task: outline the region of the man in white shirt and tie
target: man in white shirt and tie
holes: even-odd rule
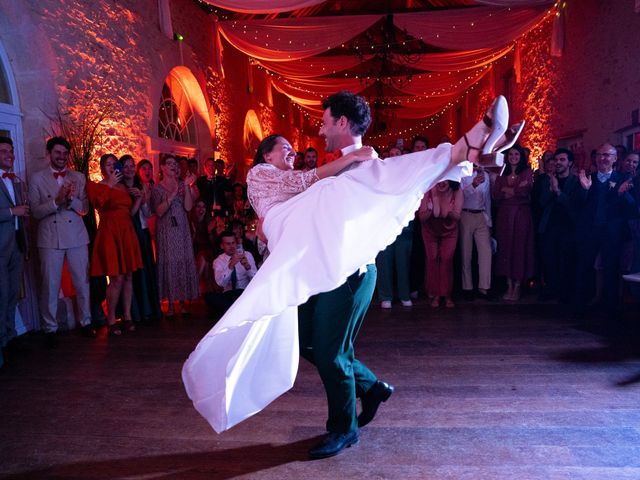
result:
[[[474,240],[477,248],[479,273],[478,280],[478,296],[487,300],[491,286],[491,270],[492,254],[490,229],[492,225],[491,212],[491,181],[490,174],[482,169],[474,169],[472,176],[461,178],[461,186],[464,197],[460,223],[460,242],[462,261],[462,286],[465,296],[473,297],[472,257]]]
[[[220,241],[220,245],[223,251],[213,262],[213,267],[215,280],[218,285],[224,291],[221,293],[208,293],[205,297],[205,301],[215,314],[223,315],[233,303],[242,293],[256,273],[257,269],[254,259],[250,252],[243,251],[241,244],[239,247],[235,236],[232,231],[226,231],[221,234]]]

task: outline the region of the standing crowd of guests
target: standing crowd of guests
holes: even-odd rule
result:
[[[463,297],[498,300],[497,289],[504,301],[518,301],[526,288],[535,284],[541,301],[555,300],[571,305],[576,314],[583,314],[588,306],[599,306],[606,312],[618,312],[621,305],[622,275],[640,271],[640,178],[637,174],[640,153],[605,143],[592,152],[590,164],[578,169],[572,150],[561,148],[544,154],[537,172],[531,168],[529,149],[517,144],[504,153],[504,167],[498,172],[475,167],[472,175],[458,182],[445,179],[425,195],[416,216],[420,234],[412,238],[403,230],[392,245],[378,256],[379,275],[378,292],[381,308],[392,309],[393,285],[395,279],[396,295],[403,307],[410,307],[420,288],[411,282],[411,271],[418,271],[431,307],[453,307],[454,280],[458,274]],[[407,252],[424,249],[424,266],[410,260],[419,256]],[[424,137],[415,137],[413,151],[426,145]],[[400,155],[400,148],[391,147],[384,156]],[[454,271],[455,251],[459,252],[459,269]],[[640,282],[640,275],[629,275],[626,279]],[[501,288],[492,288],[492,281],[500,280]]]
[[[68,168],[71,145],[62,136],[49,139],[45,147],[49,166],[28,179],[28,186],[13,173],[13,144],[9,138],[0,137],[0,223],[0,345],[4,350],[15,336],[14,317],[24,258],[28,251],[25,221],[30,215],[38,221],[36,245],[40,268],[39,302],[47,344],[55,347],[60,286],[65,260],[75,291],[79,322],[86,337],[96,336],[96,320],[105,321],[110,335],[118,336],[136,329],[137,322],[154,322],[162,318],[161,301],[167,301],[165,316],[188,314],[190,301],[203,297],[214,315],[222,315],[248,284],[268,252],[256,233],[258,220],[247,199],[246,184],[234,183],[226,176],[224,160],[205,159],[200,177],[197,161],[164,154],[160,159],[159,182],[155,182],[152,162],[107,153],[100,158],[101,182],[91,182],[81,173]],[[432,307],[455,307],[453,292],[457,274],[464,297],[495,298],[494,276],[505,279],[504,301],[519,301],[525,287],[534,279],[540,287],[540,299],[572,303],[578,313],[594,302],[614,311],[620,306],[621,274],[640,271],[640,176],[636,175],[640,154],[605,143],[593,151],[590,168],[577,169],[572,151],[562,148],[544,154],[538,171],[531,170],[529,150],[517,144],[505,153],[505,166],[499,173],[478,168],[460,182],[444,179],[423,197],[415,218],[377,258],[379,299],[382,309],[390,309],[396,297],[403,307],[411,307],[420,289],[425,292]],[[297,155],[294,169],[311,170],[317,166],[318,152],[310,147]],[[427,138],[415,136],[410,151],[420,151],[429,147]],[[382,152],[382,158],[408,153],[400,144]],[[89,279],[109,277],[103,293]],[[100,219],[96,230],[85,228],[94,211]],[[460,266],[455,272],[454,259],[458,250]],[[97,310],[105,319],[95,319]],[[101,306],[106,299],[106,316]]]
[[[139,322],[154,323],[162,317],[161,302],[166,301],[165,317],[188,313],[190,302],[204,296],[214,313],[221,314],[233,301],[220,302],[220,298],[234,299],[254,274],[266,249],[255,234],[257,220],[248,202],[245,184],[233,184],[224,174],[224,161],[211,158],[204,161],[204,175],[197,177],[198,163],[171,155],[161,155],[159,181],[154,181],[153,163],[143,158],[137,162],[130,154],[119,157],[109,153],[101,156],[99,162],[102,179],[96,183],[69,167],[71,146],[65,138],[55,136],[46,142],[47,168],[33,175],[26,182],[13,174],[13,144],[10,138],[0,137],[0,240],[0,278],[8,285],[0,287],[0,347],[9,349],[15,336],[15,315],[25,258],[28,254],[26,224],[30,216],[37,220],[36,252],[40,269],[39,301],[46,346],[57,346],[58,310],[64,264],[69,274],[77,302],[77,317],[85,337],[95,337],[98,324],[105,323],[111,337],[134,331]],[[230,272],[241,269],[237,281]],[[109,281],[93,282],[107,277]]]

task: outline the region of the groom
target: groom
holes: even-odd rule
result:
[[[355,358],[354,342],[370,303],[376,284],[376,266],[371,264],[362,267],[347,278],[346,282],[334,290],[316,295],[299,307],[299,322],[300,354],[316,366],[325,388],[328,404],[327,434],[320,443],[308,452],[313,459],[331,457],[359,441],[358,428],[368,424],[374,417],[380,404],[388,399],[393,392],[393,386],[381,381],[361,362]],[[334,152],[336,158],[362,147],[362,136],[371,123],[370,109],[364,98],[343,90],[327,98],[322,105],[324,110],[323,121],[319,134],[325,138],[327,152]],[[361,398],[362,410],[358,416],[356,410],[356,397]]]

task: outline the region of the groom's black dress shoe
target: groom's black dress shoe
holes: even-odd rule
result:
[[[358,426],[363,427],[373,420],[379,407],[382,402],[386,402],[394,391],[394,387],[393,386],[381,381],[377,381],[361,398],[362,406],[362,411],[358,418]]]
[[[339,454],[342,450],[355,444],[359,441],[358,429],[343,433],[328,433],[321,442],[310,450],[309,453],[310,458],[315,459],[327,458]]]

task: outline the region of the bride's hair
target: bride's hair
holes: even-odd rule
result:
[[[265,163],[264,155],[272,151],[277,141],[277,139],[283,136],[279,134],[271,134],[263,139],[259,145],[257,149],[256,154],[254,158],[253,166],[263,163]]]

